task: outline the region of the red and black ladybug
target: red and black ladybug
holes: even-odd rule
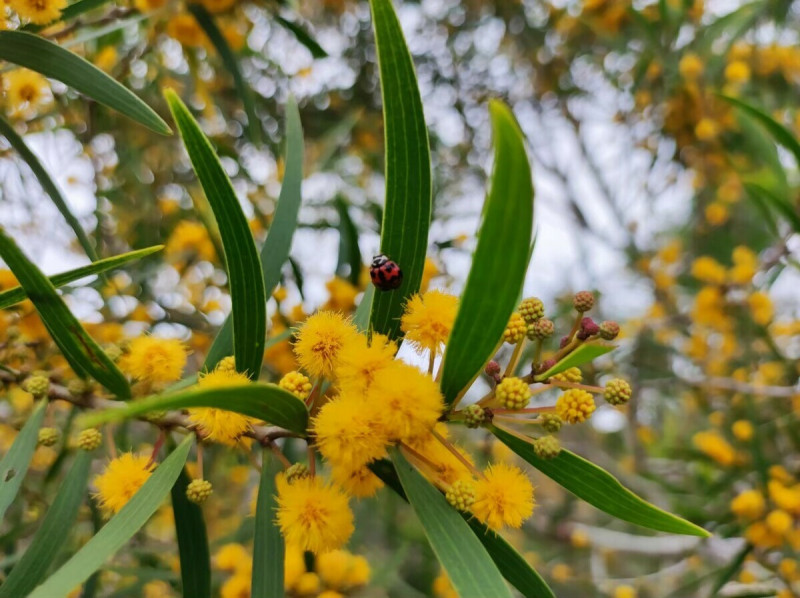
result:
[[[370,277],[375,287],[382,291],[387,291],[396,289],[401,285],[403,278],[403,273],[399,266],[382,253],[373,258],[370,268]]]

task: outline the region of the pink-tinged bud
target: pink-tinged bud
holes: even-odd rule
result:
[[[568,336],[563,336],[560,341],[559,348],[564,348],[570,341],[570,337]]]
[[[620,332],[620,328],[618,323],[614,321],[603,321],[599,326],[599,333],[601,337],[606,340],[612,340],[616,338]]]
[[[497,377],[501,373],[501,368],[498,362],[492,360],[486,365],[485,370],[486,375],[493,378]]]
[[[574,295],[573,302],[574,307],[578,312],[583,313],[591,310],[594,305],[594,295],[589,291],[580,291]]]
[[[600,328],[590,317],[586,317],[581,320],[581,324],[580,329],[577,336],[581,340],[585,340],[592,336],[596,335],[600,332]]]
[[[537,369],[538,373],[542,373],[550,369],[556,364],[556,360],[551,358],[552,359],[548,359],[541,363]]]

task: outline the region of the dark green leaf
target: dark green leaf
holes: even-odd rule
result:
[[[34,70],[50,78],[58,80],[108,107],[161,134],[170,134],[171,130],[163,120],[146,104],[128,89],[86,60],[50,41],[30,33],[9,30],[0,32],[0,59]]]
[[[159,507],[174,484],[183,468],[194,439],[193,435],[188,435],[178,446],[156,469],[147,481],[122,509],[109,520],[107,524],[74,555],[51,576],[31,593],[28,598],[63,598],[97,570],[126,543],[139,529],[143,527]]]
[[[417,515],[434,552],[461,598],[494,598],[511,597],[510,592],[500,573],[484,547],[461,516],[447,501],[440,491],[433,487],[402,455],[397,448],[393,448],[390,452],[396,471],[409,502]]]
[[[0,255],[9,267],[32,302],[51,336],[75,372],[82,377],[90,375],[118,397],[125,399],[130,398],[130,389],[126,379],[116,366],[89,335],[70,311],[50,281],[22,252],[13,240],[0,228]]]
[[[608,472],[566,449],[562,449],[558,456],[552,459],[542,459],[535,455],[532,444],[494,426],[491,431],[504,443],[518,455],[573,494],[599,509],[617,518],[651,529],[672,533],[706,537],[711,534],[694,524],[669,513],[645,501],[626,488]]]
[[[530,166],[527,157],[522,134],[509,108],[499,101],[492,101],[490,106],[495,152],[491,187],[483,209],[483,219],[473,260],[444,358],[441,388],[448,403],[452,403],[491,358],[515,307],[524,281],[532,239],[533,211],[533,191]]]
[[[339,216],[339,226],[338,228],[340,236],[337,265],[337,273],[341,274],[343,270],[350,270],[347,273],[347,279],[354,285],[358,285],[361,272],[362,259],[358,241],[359,237],[358,231],[350,216],[347,202],[341,197],[337,197],[335,201],[335,206]]]
[[[251,598],[282,598],[284,594],[284,542],[279,529],[275,522],[275,511],[277,507],[275,477],[281,470],[281,464],[271,453],[270,449],[264,448],[263,453],[261,478],[256,505]]]
[[[282,26],[293,34],[298,41],[309,50],[314,58],[324,58],[328,56],[327,52],[323,49],[303,27],[276,14],[274,19]]]
[[[377,293],[372,303],[370,326],[374,331],[396,339],[400,334],[399,326],[405,300],[418,291],[421,283],[426,254],[431,215],[431,169],[430,152],[421,99],[412,60],[396,15],[391,0],[370,0],[374,27],[381,83],[385,137],[385,168],[386,190],[381,232],[380,251],[398,263],[404,274],[403,282],[397,290]]]
[[[172,503],[178,544],[183,595],[195,598],[211,598],[211,579],[209,546],[203,514],[201,507],[187,499],[186,490],[191,480],[183,469],[171,489]]]
[[[603,355],[613,350],[617,346],[612,344],[599,341],[590,341],[580,345],[574,350],[545,372],[536,376],[536,380],[545,380],[572,367],[576,367],[592,361],[598,357]]]
[[[721,572],[717,578],[709,594],[709,598],[716,598],[724,585],[734,577],[741,568],[749,554],[754,550],[754,545],[747,543],[734,557],[731,561]]]
[[[47,510],[41,525],[19,563],[14,567],[0,588],[0,598],[16,598],[27,595],[35,586],[41,582],[63,546],[63,540],[67,538],[71,532],[80,507],[85,497],[92,458],[91,452],[79,450],[70,470],[64,479],[53,502]]]
[[[791,152],[795,158],[798,167],[800,167],[800,143],[789,130],[763,111],[740,100],[729,96],[721,95],[722,98],[762,124],[767,130],[777,143],[781,145]]]
[[[783,199],[770,190],[763,186],[753,182],[745,182],[744,185],[748,193],[753,197],[761,201],[765,205],[776,212],[787,221],[795,232],[800,232],[800,215],[795,208],[787,201]]]
[[[40,402],[32,413],[19,433],[8,451],[0,462],[0,522],[3,519],[6,511],[16,496],[29,467],[30,461],[38,443],[38,433],[47,405],[47,400]]]
[[[266,332],[266,298],[264,280],[257,250],[245,216],[231,183],[209,141],[187,108],[174,91],[166,90],[165,96],[186,148],[195,171],[213,211],[224,247],[232,305],[233,333],[233,345],[237,370],[257,380],[260,374],[263,358]]]

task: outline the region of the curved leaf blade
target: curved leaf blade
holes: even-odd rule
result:
[[[503,430],[492,427],[491,432],[519,456],[576,496],[599,509],[617,518],[654,530],[678,534],[706,537],[710,535],[707,531],[692,523],[669,513],[647,502],[626,488],[610,473],[566,449],[562,449],[558,456],[548,460],[537,457],[531,444]]]
[[[165,96],[195,171],[211,207],[218,225],[224,249],[229,280],[232,308],[233,345],[237,370],[256,380],[260,375],[266,336],[266,298],[263,273],[253,237],[232,185],[209,141],[192,115],[174,91],[166,90]]]
[[[80,279],[112,270],[125,264],[145,257],[163,249],[164,245],[157,245],[100,260],[78,268],[54,275],[49,279],[55,288],[61,287]],[[0,310],[25,300],[27,296],[24,288],[19,286],[0,292]]]
[[[420,521],[431,546],[461,598],[510,598],[511,594],[502,576],[484,547],[458,512],[446,501],[445,497],[422,476],[402,455],[397,448],[393,448],[389,452],[406,496]]]
[[[211,583],[210,554],[206,528],[201,507],[188,499],[185,492],[191,480],[183,468],[171,489],[172,506],[175,520],[176,535],[178,543],[182,589],[183,595],[195,598],[211,598]]]
[[[800,232],[800,215],[792,205],[764,186],[753,182],[744,182],[744,186],[751,197],[762,202],[767,208],[771,208],[787,221],[795,232]]]
[[[442,391],[448,403],[452,403],[460,391],[470,383],[492,356],[520,296],[527,268],[533,224],[533,190],[530,167],[525,149],[522,133],[510,109],[500,101],[494,100],[489,105],[495,146],[494,167],[489,194],[484,205],[484,215],[473,260],[445,354],[441,384]]]
[[[425,261],[432,206],[430,151],[421,98],[412,59],[408,49],[396,14],[390,0],[370,0],[380,73],[385,135],[385,166],[386,192],[381,231],[380,250],[400,265],[405,277],[398,290],[376,293],[370,316],[370,329],[394,339],[400,336],[400,319],[406,299],[419,290]]]
[[[169,135],[171,130],[158,114],[131,91],[86,60],[50,41],[31,33],[7,30],[0,32],[0,59],[28,68],[63,83],[92,98],[99,103],[117,111],[157,133]]]
[[[86,494],[92,456],[91,452],[80,450],[76,456],[73,465],[62,483],[58,493],[49,508],[28,549],[0,587],[0,598],[16,598],[20,596],[27,596],[44,577],[63,546],[62,542],[53,540],[66,538],[70,533]]]
[[[616,345],[599,341],[590,341],[580,345],[548,370],[536,376],[535,380],[545,380],[572,367],[576,367],[592,361],[598,357],[603,355],[615,349]]]
[[[38,312],[49,333],[75,372],[81,377],[92,376],[106,388],[120,398],[126,399],[130,397],[130,388],[124,375],[88,334],[68,308],[49,279],[25,256],[13,240],[0,228],[0,257],[4,260],[15,276]]]
[[[16,496],[29,467],[30,461],[38,443],[38,431],[41,425],[48,401],[41,401],[28,419],[6,454],[0,462],[0,521],[2,521],[6,511]]]
[[[31,593],[28,598],[63,598],[96,571],[132,537],[149,519],[159,507],[177,479],[183,468],[194,439],[193,435],[188,435],[178,446],[156,469],[147,481],[122,509],[109,520],[107,524],[74,555],[51,576]]]
[[[792,153],[797,163],[800,168],[800,143],[789,130],[763,111],[736,98],[724,95],[720,95],[720,97],[760,123],[764,126],[776,142]]]
[[[302,26],[286,19],[276,14],[274,17],[279,24],[293,34],[299,43],[306,47],[311,53],[314,58],[326,58],[328,54],[313,38]]]
[[[251,598],[284,598],[284,556],[285,550],[283,538],[276,523],[274,514],[277,507],[275,476],[281,471],[281,464],[266,447],[262,452],[262,469],[256,507]]]
[[[252,383],[248,385],[202,389],[196,388],[174,393],[139,399],[118,408],[112,408],[96,412],[83,417],[83,425],[87,427],[97,426],[102,423],[137,417],[153,411],[176,410],[198,407],[210,407],[227,410],[256,418],[284,428],[297,434],[304,435],[308,422],[308,412],[304,403],[294,395],[274,384]]]

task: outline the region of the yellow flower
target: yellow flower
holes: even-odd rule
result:
[[[695,134],[698,139],[702,141],[709,141],[715,138],[719,132],[719,126],[715,121],[709,118],[702,118],[697,124],[695,128]]]
[[[329,293],[329,299],[323,309],[344,312],[349,312],[355,307],[355,300],[359,292],[358,288],[356,287],[347,280],[337,276],[330,280],[325,285]]]
[[[324,482],[319,476],[296,479],[292,484],[284,483],[278,485],[278,502],[277,521],[287,542],[314,553],[321,553],[339,548],[345,544],[353,532],[353,515],[346,496],[341,490]]]
[[[352,555],[350,566],[346,581],[346,587],[355,587],[362,586],[368,583],[371,575],[371,570],[367,559],[361,555]]]
[[[305,561],[302,549],[295,546],[287,545],[285,549],[284,568],[284,586],[287,590],[293,588],[297,583],[300,578],[306,571]]]
[[[504,464],[496,464],[490,466],[484,473],[484,477],[476,482],[476,497],[471,509],[476,517],[493,529],[497,530],[505,526],[516,528],[521,527],[522,523],[532,515],[534,507],[534,490],[527,476],[517,467]]]
[[[301,366],[310,374],[315,377],[325,376],[330,377],[338,363],[340,351],[349,343],[357,340],[358,333],[354,325],[340,314],[328,311],[321,311],[307,319],[305,323],[299,331],[294,346],[294,351]]]
[[[189,419],[204,439],[231,446],[235,446],[243,434],[250,430],[254,419],[240,414],[222,409],[198,407],[188,409]],[[201,388],[220,388],[247,385],[250,381],[245,374],[226,369],[219,369],[201,376],[197,386]]]
[[[702,452],[721,465],[726,466],[733,465],[737,459],[736,452],[733,448],[724,438],[714,431],[702,431],[695,434],[693,438],[694,445]]]
[[[718,262],[714,259],[708,256],[702,256],[694,260],[691,267],[691,275],[695,278],[703,282],[710,284],[724,284],[727,278],[727,273],[725,268]]]
[[[705,218],[708,223],[713,226],[719,226],[728,221],[730,213],[727,206],[720,202],[714,201],[707,205],[704,211]]]
[[[752,293],[748,298],[747,302],[752,315],[753,321],[760,325],[765,326],[772,320],[774,313],[773,305],[771,300],[767,294],[760,291]]]
[[[151,475],[153,468],[149,457],[142,455],[135,455],[131,453],[125,453],[119,457],[110,461],[105,470],[95,478],[93,483],[97,490],[95,494],[101,508],[107,516],[113,515],[122,509],[147,480]]]
[[[777,509],[770,512],[765,519],[765,523],[770,531],[778,535],[783,536],[787,534],[792,529],[793,523],[793,519],[791,515],[783,510]]]
[[[134,5],[136,9],[143,13],[148,13],[156,10],[163,7],[166,3],[167,0],[134,0]]]
[[[614,589],[613,598],[637,598],[637,593],[634,587],[627,585],[618,586]]]
[[[223,571],[229,571],[233,572],[241,570],[251,558],[248,552],[242,544],[236,543],[228,543],[219,548],[213,557],[217,568]]]
[[[725,67],[724,75],[727,81],[734,84],[739,84],[747,82],[750,78],[751,73],[748,64],[739,60],[731,62]]]
[[[359,498],[366,498],[374,496],[378,490],[384,486],[383,482],[376,476],[372,472],[368,467],[350,468],[333,464],[331,475],[333,481],[350,495]]]
[[[41,107],[49,103],[52,97],[49,84],[46,78],[38,73],[27,69],[20,68],[12,71],[4,76],[4,89],[6,97],[6,103],[12,115],[28,116],[33,114]]]
[[[594,398],[589,392],[578,389],[567,389],[557,400],[555,408],[557,413],[561,419],[571,424],[575,424],[583,422],[590,417],[596,408]]]
[[[248,574],[237,573],[225,581],[220,590],[220,598],[246,598],[250,596],[251,584],[251,576]]]
[[[751,282],[758,268],[758,255],[748,247],[744,246],[738,246],[733,250],[732,257],[734,265],[731,269],[729,273],[730,280],[735,284],[747,284]]]
[[[215,13],[223,12],[229,9],[236,4],[236,0],[201,0],[201,2],[206,9],[210,12]]]
[[[367,344],[366,336],[360,335],[352,342],[345,345],[340,352],[335,374],[339,386],[343,392],[363,394],[367,391],[381,371],[393,363],[397,347],[396,343],[388,339],[385,335],[373,334],[370,345]]]
[[[427,292],[431,280],[440,273],[436,263],[431,258],[427,257],[424,264],[422,279],[420,286],[420,292],[424,293]]]
[[[186,254],[195,254],[201,259],[207,261],[213,261],[216,256],[216,252],[213,244],[210,239],[206,228],[200,223],[186,220],[182,220],[176,225],[167,241],[165,248],[165,254],[171,256],[182,257]]]
[[[693,53],[686,53],[681,59],[679,63],[679,71],[681,76],[688,81],[696,81],[702,74],[704,66],[701,58],[697,55]]]
[[[190,14],[178,14],[171,17],[167,24],[167,34],[186,47],[201,47],[206,44],[207,38],[195,19]]]
[[[176,339],[165,339],[152,336],[142,336],[131,341],[128,351],[120,360],[120,365],[123,370],[134,378],[154,384],[162,384],[176,381],[180,378],[187,359],[187,349],[181,341]]]
[[[315,568],[318,574],[327,587],[338,590],[346,588],[346,581],[349,568],[352,560],[352,556],[348,551],[342,550],[334,550],[318,556],[315,563]]]
[[[745,420],[739,420],[733,423],[732,428],[733,435],[739,440],[743,442],[746,442],[752,439],[754,432],[752,422]]]
[[[294,589],[297,594],[304,596],[315,595],[320,591],[321,587],[320,579],[316,573],[312,572],[306,572],[300,576],[295,585]]]
[[[26,19],[33,23],[43,25],[47,24],[59,18],[62,10],[67,6],[67,0],[7,0],[10,7],[18,14],[21,19]]]
[[[312,385],[309,379],[304,375],[296,371],[291,371],[284,375],[279,382],[279,386],[284,389],[293,394],[301,400],[305,399],[309,394],[312,388]]]
[[[527,325],[522,315],[518,312],[513,312],[505,329],[503,335],[503,340],[508,343],[514,344],[522,340],[525,336],[527,329]]]
[[[455,296],[443,293],[437,290],[431,290],[421,295],[417,294],[411,297],[406,304],[404,313],[401,319],[401,328],[411,344],[420,354],[427,350],[437,354],[449,338],[458,308],[458,301]]]
[[[145,584],[143,587],[143,591],[142,598],[171,598],[175,596],[170,585],[166,582],[162,580],[155,580]]]
[[[371,461],[384,457],[388,438],[382,419],[381,409],[378,405],[357,395],[342,395],[323,405],[312,425],[318,447],[322,455],[334,464],[351,469],[361,468]]]

